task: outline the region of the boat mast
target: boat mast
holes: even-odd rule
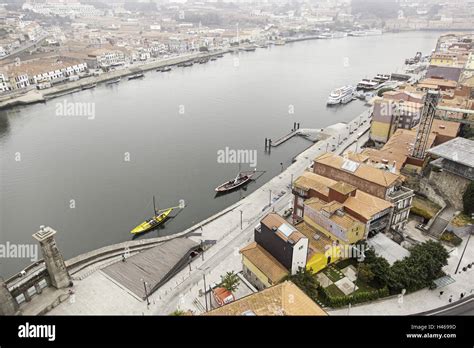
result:
[[[153,196],[153,201],[154,211],[154,215],[156,215],[156,211],[155,200],[155,196]]]
[[[238,180],[241,176],[241,164],[239,161],[239,171],[235,179],[234,178],[234,183],[237,183]]]

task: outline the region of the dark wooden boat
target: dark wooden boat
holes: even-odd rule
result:
[[[91,89],[96,87],[96,83],[92,83],[92,84],[85,85],[81,87],[83,89],[81,90]]]
[[[112,80],[106,81],[105,85],[106,83],[106,85],[110,85],[118,83],[122,80],[121,79],[119,76],[119,78]]]
[[[136,79],[144,77],[144,74],[142,73],[139,73],[131,75],[128,77],[128,80]]]
[[[245,174],[239,173],[237,177],[234,179],[226,182],[222,184],[215,188],[215,191],[221,193],[230,191],[244,185],[249,182],[254,174],[253,173],[249,174]]]

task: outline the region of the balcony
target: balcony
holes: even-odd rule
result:
[[[389,199],[391,203],[394,203],[408,198],[412,196],[414,196],[414,191],[410,189],[403,186],[398,186],[400,187],[395,188],[395,190],[388,195],[388,199]]]

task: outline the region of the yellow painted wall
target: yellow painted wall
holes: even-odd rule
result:
[[[321,232],[329,238],[342,244],[353,244],[360,240],[364,238],[365,230],[365,225],[359,222],[355,222],[351,228],[347,232],[347,240],[342,240],[337,236],[332,234],[332,233],[321,226],[308,217],[305,216],[304,219],[305,223],[306,223],[313,228]]]
[[[364,238],[365,230],[365,225],[361,223],[356,222],[351,228],[349,232],[348,233],[349,244],[353,244]]]
[[[440,66],[451,66],[454,64],[454,60],[451,58],[447,57],[445,58],[432,58],[430,62],[431,65]]]
[[[262,272],[249,260],[244,256],[243,257],[243,263],[253,274],[257,276],[257,278],[266,286],[264,287],[269,287],[275,284],[270,284],[268,277]]]
[[[331,256],[330,264],[340,259],[341,251],[340,246],[333,246],[324,253],[319,253],[315,254],[308,260],[306,265],[306,269],[310,270],[314,273],[316,273],[327,267],[328,263],[328,257]]]
[[[376,121],[373,121],[371,125],[371,139],[381,142],[385,142],[390,138],[391,134],[392,128],[390,123],[384,123]]]

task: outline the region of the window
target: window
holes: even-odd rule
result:
[[[297,203],[299,206],[303,206],[304,200],[302,197],[297,197]]]
[[[296,212],[298,217],[303,217],[303,210],[299,208],[297,208]]]

